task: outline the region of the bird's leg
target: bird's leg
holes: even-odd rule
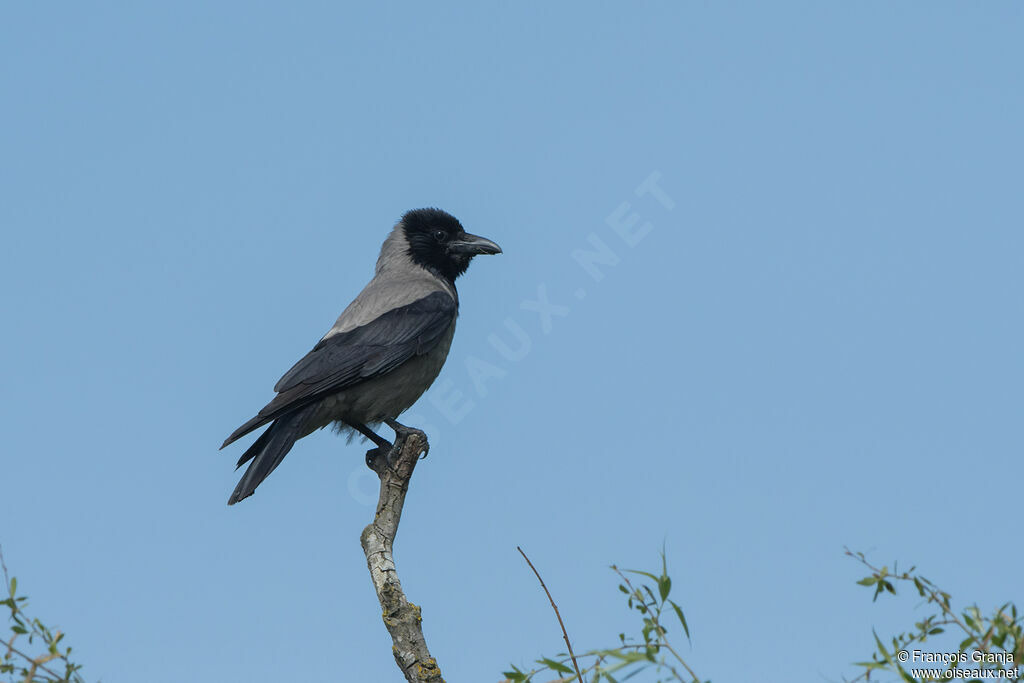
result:
[[[415,434],[421,437],[426,445],[422,457],[425,458],[429,451],[429,443],[424,432],[419,429],[405,426],[390,418],[384,418],[384,423],[395,431],[396,437],[396,442],[400,439]]]
[[[393,444],[377,434],[365,424],[357,422],[347,422],[350,426],[360,432],[364,436],[372,441],[379,447],[386,447],[390,448]]]
[[[393,444],[377,434],[365,424],[357,422],[347,422],[351,427],[376,444],[376,448],[371,449],[366,452],[365,461],[369,468],[377,472],[376,462],[379,457],[384,456],[386,462],[388,453],[393,449]]]

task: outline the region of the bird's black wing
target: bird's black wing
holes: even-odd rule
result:
[[[253,418],[228,437],[222,448],[255,429],[283,415],[358,383],[386,373],[415,356],[425,354],[435,347],[457,315],[457,304],[447,292],[438,291],[411,303],[391,310],[363,326],[323,339],[284,375],[275,386],[278,395]]]

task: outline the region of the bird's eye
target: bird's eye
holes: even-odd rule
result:
[[[438,242],[442,242],[446,240],[448,236],[447,232],[441,230],[437,230],[432,234]]]

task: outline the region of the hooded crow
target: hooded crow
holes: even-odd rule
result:
[[[372,430],[383,421],[399,433],[406,429],[394,420],[414,403],[436,379],[446,359],[453,337],[459,307],[455,279],[466,271],[474,255],[502,253],[500,247],[489,239],[466,233],[459,221],[444,211],[428,207],[407,212],[383,243],[373,278],[345,310],[324,337],[275,384],[276,397],[227,438],[221,449],[261,426],[271,424],[237,461],[238,467],[251,462],[228,501],[229,506],[252,495],[257,487],[280,463],[298,439],[328,425],[352,435],[358,432],[386,451],[392,444]]]

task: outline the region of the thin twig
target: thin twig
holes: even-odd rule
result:
[[[538,579],[548,598],[555,613],[562,631],[563,637],[567,646],[579,683],[583,683],[583,679],[565,627],[556,604],[550,592],[547,588],[541,576],[520,546],[516,547]]]
[[[694,682],[699,683],[700,679],[687,663],[672,646],[668,640],[667,636],[662,632],[659,636],[660,642],[657,647],[664,647],[678,660],[691,676]],[[632,583],[629,579],[618,567],[613,565],[612,568],[620,577],[632,592],[640,593],[634,588]],[[655,621],[660,628],[660,608],[655,617]],[[673,673],[677,679],[682,680],[681,676],[673,670]],[[652,609],[652,614],[655,614]]]
[[[11,652],[20,656],[37,667],[41,669],[56,679],[61,680],[65,679],[44,665],[44,663],[59,657],[59,654],[52,654],[45,657],[40,657],[38,661],[27,654],[21,651],[17,648],[13,647],[13,640],[9,643],[5,643],[5,647]]]
[[[44,664],[60,655],[52,655],[38,661],[27,654],[14,647],[13,643],[19,634],[15,634],[10,641],[5,643],[5,647],[11,652],[20,656],[33,664],[33,672],[36,667],[40,668],[58,680],[60,676],[48,668]],[[0,569],[2,571],[5,588],[9,593],[12,600],[16,600],[16,596],[9,591],[10,581],[8,570],[3,557],[2,546],[0,546]],[[16,602],[12,609],[12,613],[21,611]],[[35,625],[32,624],[33,631],[36,631]]]
[[[942,613],[962,630],[967,636],[976,636],[975,632],[971,630],[961,621],[956,613],[943,599],[943,592],[937,586],[917,575],[917,578],[922,580],[927,596],[927,602],[931,602],[937,605]],[[866,567],[871,570],[873,574],[881,576],[882,570],[871,564],[860,554],[856,554],[844,547],[846,555],[853,557]],[[887,573],[883,578],[890,578],[902,581],[912,582],[915,577],[908,572],[901,574],[895,573],[895,568],[893,573]]]

